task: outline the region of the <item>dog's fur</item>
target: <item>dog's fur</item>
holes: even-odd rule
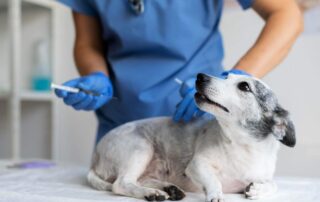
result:
[[[295,133],[293,125],[288,116],[288,112],[281,107],[272,91],[260,80],[250,77],[231,74],[224,80],[199,73],[196,83],[197,92],[194,99],[201,110],[214,114],[216,119],[209,120],[204,118],[196,119],[189,123],[173,123],[169,117],[152,118],[136,121],[125,124],[110,131],[98,144],[93,157],[92,166],[88,176],[89,183],[98,190],[111,190],[117,194],[144,199],[151,201],[180,200],[185,196],[184,191],[193,192],[206,192],[206,201],[217,202],[223,201],[223,193],[235,193],[244,192],[247,198],[256,199],[272,194],[276,191],[276,186],[272,181],[276,163],[277,153],[279,146],[278,140],[284,144],[291,147],[295,145]]]

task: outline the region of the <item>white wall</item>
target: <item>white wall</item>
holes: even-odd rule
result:
[[[318,116],[320,113],[320,98],[319,91],[315,88],[320,86],[320,80],[317,79],[320,74],[320,62],[319,58],[320,40],[320,35],[302,35],[290,53],[288,57],[278,68],[264,79],[274,90],[278,96],[281,104],[290,111],[296,126],[298,145],[293,149],[282,147],[280,154],[277,175],[284,175],[315,176],[320,177],[320,139],[318,135],[317,126],[319,121]],[[61,138],[60,144],[61,160],[85,164],[89,163],[95,133],[96,123],[93,113],[83,112],[77,112],[65,106],[61,103],[59,106],[59,111],[60,121],[63,123],[59,129]],[[262,21],[251,11],[242,12],[239,8],[238,10],[226,11],[223,17],[221,29],[224,37],[226,51],[225,66],[231,68],[254,41],[262,25]],[[61,28],[59,48],[59,55],[60,59],[59,64],[58,82],[62,82],[76,76],[75,68],[72,57],[72,47],[74,36],[73,26],[70,13],[66,8],[61,8],[59,27]]]

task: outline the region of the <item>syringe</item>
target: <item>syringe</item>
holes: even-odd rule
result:
[[[77,88],[61,85],[55,84],[56,83],[51,83],[51,89],[57,89],[66,91],[72,93],[80,93],[78,92],[82,91],[88,94],[96,95],[98,94],[92,93],[94,92],[84,90]],[[178,78],[175,78],[174,81],[178,84],[182,85],[183,81]],[[113,97],[113,99],[118,99],[115,97]]]
[[[51,89],[57,89],[66,91],[70,93],[76,93],[83,92],[87,94],[96,96],[100,96],[100,94],[90,91],[82,89],[72,87],[68,86],[60,85],[52,83],[51,84]],[[115,98],[114,96],[113,98]]]
[[[80,92],[80,89],[72,87],[60,85],[52,83],[51,84],[51,89],[57,89],[66,91],[72,93],[76,93]]]
[[[72,87],[61,85],[56,84],[52,83],[51,84],[51,89],[57,89],[66,91],[72,93],[76,93],[83,92],[87,94],[96,96],[100,96],[100,94],[90,91],[82,89]],[[112,97],[112,99],[117,99],[116,97]]]

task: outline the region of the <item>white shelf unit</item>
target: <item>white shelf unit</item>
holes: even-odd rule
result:
[[[51,92],[37,92],[31,90],[31,74],[33,67],[33,47],[35,43],[40,40],[44,40],[49,42],[50,64],[52,81],[55,79],[56,60],[57,28],[57,6],[55,1],[51,0],[0,0],[0,69],[0,158],[18,159],[25,158],[39,158],[56,160],[58,157],[57,112],[57,105],[56,100]]]

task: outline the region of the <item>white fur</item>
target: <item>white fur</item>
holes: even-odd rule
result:
[[[275,192],[275,186],[272,180],[275,168],[279,142],[271,135],[260,141],[238,123],[248,118],[257,120],[261,118],[258,105],[254,102],[252,97],[246,97],[235,88],[236,84],[240,79],[249,81],[254,79],[241,76],[232,76],[226,80],[211,79],[210,83],[203,93],[209,98],[221,103],[229,109],[231,113],[227,113],[216,106],[197,100],[198,106],[203,110],[214,114],[217,119],[211,120],[201,118],[188,123],[175,123],[168,117],[151,118],[127,123],[109,132],[98,144],[93,158],[91,171],[88,176],[89,183],[94,187],[101,190],[111,190],[117,194],[139,198],[143,198],[154,195],[164,196],[167,200],[170,196],[162,189],[171,185],[175,185],[182,190],[192,192],[205,192],[207,201],[215,202],[223,201],[223,193],[235,193],[244,192],[249,199],[257,199]],[[248,189],[245,193],[245,188],[249,185]]]

